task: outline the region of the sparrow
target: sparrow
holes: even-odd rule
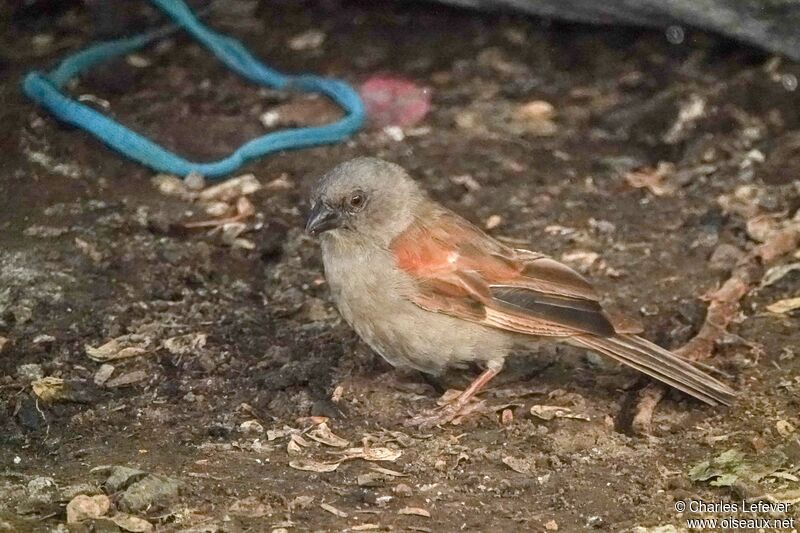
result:
[[[600,304],[598,294],[585,278],[565,265],[541,253],[509,247],[431,199],[401,166],[376,158],[362,157],[342,163],[323,176],[313,191],[306,231],[320,240],[325,276],[339,312],[365,343],[395,367],[406,367],[436,376],[451,367],[460,368],[476,363],[485,370],[445,409],[417,416],[412,422],[424,428],[447,423],[466,411],[472,397],[502,370],[506,357],[516,349],[534,349],[543,342],[561,342],[603,354],[712,406],[732,404],[736,393],[728,386],[693,366],[690,362],[637,335],[617,331]]]

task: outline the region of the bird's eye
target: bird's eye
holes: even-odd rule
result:
[[[365,199],[364,195],[361,193],[355,193],[350,197],[348,202],[350,207],[353,209],[360,209],[364,205]]]

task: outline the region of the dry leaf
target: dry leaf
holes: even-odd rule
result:
[[[431,517],[430,512],[422,508],[414,507],[406,507],[399,510],[397,514],[408,515],[412,515],[424,517],[429,518]]]
[[[784,299],[775,302],[766,307],[769,312],[780,314],[787,313],[796,309],[800,308],[800,297],[796,297],[794,298]]]
[[[530,410],[531,414],[543,420],[551,420],[554,418],[567,418],[585,420],[590,420],[589,416],[573,413],[572,410],[566,407],[542,405],[533,405]]]
[[[783,479],[794,482],[800,482],[800,478],[794,475],[787,472],[777,471],[770,475],[771,478],[776,478]]]
[[[402,451],[384,447],[370,447],[368,448],[359,447],[355,448],[350,448],[341,452],[345,457],[341,460],[346,460],[360,458],[369,461],[395,461],[402,455]]]
[[[766,501],[772,503],[787,503],[793,505],[800,504],[800,489],[789,489],[773,493],[769,493],[758,496],[752,498],[748,498],[748,502]]]
[[[255,215],[256,211],[255,207],[250,200],[243,196],[237,199],[236,206],[237,216],[240,218],[247,218],[251,216]]]
[[[212,202],[205,205],[204,208],[205,213],[211,216],[215,217],[219,217],[232,216],[233,210],[229,203],[222,202]]]
[[[290,438],[291,440],[300,446],[304,448],[311,446],[311,443],[304,438],[299,434],[292,434]]]
[[[339,466],[341,462],[329,463],[323,463],[306,459],[299,459],[288,462],[290,467],[299,470],[321,473],[335,471]]]
[[[771,213],[766,214],[760,214],[748,219],[746,223],[746,230],[749,236],[754,240],[758,242],[765,242],[775,233],[781,229],[783,220],[781,217]]]
[[[519,473],[529,475],[535,471],[535,462],[531,459],[522,459],[511,456],[502,457],[502,462],[512,470]]]
[[[317,425],[322,423],[326,423],[330,418],[323,416],[309,416],[305,417],[298,417],[296,420],[297,423],[301,425]]]
[[[776,424],[776,429],[782,437],[787,437],[795,431],[794,426],[785,420],[779,420]]]
[[[399,449],[394,449],[382,447],[371,447],[363,450],[362,458],[368,461],[394,461],[401,457],[402,453]]]
[[[191,334],[182,335],[170,338],[163,342],[163,347],[169,351],[172,355],[186,355],[195,353],[205,347],[207,340],[207,334],[203,333],[189,333]]]
[[[371,470],[375,471],[375,472],[395,477],[408,477],[408,474],[406,474],[386,468],[375,465],[371,465]]]
[[[164,174],[160,174],[153,177],[152,182],[162,194],[169,196],[175,196],[187,200],[193,199],[195,195],[189,190],[183,180],[173,175]]]
[[[305,509],[309,507],[314,500],[314,496],[301,495],[296,497],[291,501],[289,503],[289,510],[293,511],[299,509]]]
[[[289,178],[289,174],[284,173],[277,178],[267,183],[265,187],[266,189],[271,191],[290,190],[294,189],[295,185],[293,181]]]
[[[656,196],[668,196],[675,192],[674,184],[668,183],[667,178],[674,173],[674,165],[664,162],[659,162],[657,169],[645,168],[629,172],[624,176],[629,185],[636,188],[646,188]]]
[[[357,477],[357,485],[364,487],[379,487],[384,485],[384,483],[387,479],[386,475],[375,472],[369,472],[364,474],[359,474]]]
[[[95,348],[85,344],[86,354],[95,361],[103,363],[115,360],[139,356],[148,352],[143,346],[145,342],[133,342],[130,335],[123,335]]]
[[[800,270],[800,262],[785,264],[772,267],[765,273],[761,282],[761,287],[767,287],[777,282],[789,273],[796,270]]]
[[[253,174],[246,174],[210,187],[200,192],[198,197],[201,202],[210,202],[214,201],[223,202],[231,202],[236,199],[243,196],[254,193],[262,188],[260,183]]]
[[[562,261],[575,265],[580,271],[585,272],[589,271],[594,264],[600,259],[600,255],[596,252],[579,250],[564,253],[561,257]]]
[[[323,509],[339,517],[344,518],[348,517],[347,513],[344,512],[327,503],[321,503],[320,506]]]
[[[239,431],[246,434],[260,434],[264,432],[263,426],[256,420],[247,420],[249,421],[242,422],[239,427]]]
[[[313,440],[331,447],[345,448],[349,446],[350,442],[334,434],[329,428],[326,423],[323,422],[310,431],[306,433],[307,437]]]
[[[450,178],[450,181],[458,185],[462,186],[469,191],[473,192],[481,189],[480,183],[475,180],[471,175],[458,175]]]
[[[234,515],[252,518],[258,518],[270,514],[271,510],[268,506],[261,502],[255,497],[251,496],[243,499],[238,499],[231,504],[229,508],[229,513]]]
[[[332,403],[337,403],[341,400],[343,396],[344,390],[343,386],[339,385],[334,389],[331,398]]]
[[[64,379],[49,376],[33,381],[31,384],[34,394],[44,402],[51,402],[56,401],[64,397],[65,392]]]
[[[267,437],[268,441],[273,441],[277,439],[285,437],[291,434],[294,430],[285,426],[284,428],[279,430],[273,429],[267,430]]]
[[[303,448],[295,438],[294,434],[289,440],[287,444],[287,451],[288,455],[293,456],[302,454]]]
[[[146,520],[135,516],[123,513],[118,513],[109,518],[110,520],[116,524],[120,528],[126,531],[134,533],[149,533],[154,531],[153,525]]]
[[[98,250],[98,249],[95,245],[84,240],[80,238],[76,237],[75,239],[75,243],[79,250],[87,256],[93,261],[97,263],[103,260],[104,254]]]
[[[372,524],[366,523],[368,524],[363,524],[355,526],[353,526],[349,529],[352,531],[361,531],[376,530],[381,529],[381,526],[377,524]]]

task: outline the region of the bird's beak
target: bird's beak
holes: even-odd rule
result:
[[[313,207],[306,224],[306,232],[313,236],[315,236],[325,232],[339,227],[341,223],[341,219],[340,214],[326,206],[323,202],[317,202]]]

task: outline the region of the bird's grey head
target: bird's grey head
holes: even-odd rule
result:
[[[426,197],[416,183],[400,166],[377,158],[361,157],[342,163],[323,176],[312,194],[312,210],[305,229],[312,235],[323,235],[327,237],[351,237],[366,238],[384,244],[389,242],[413,221],[415,206]]]

